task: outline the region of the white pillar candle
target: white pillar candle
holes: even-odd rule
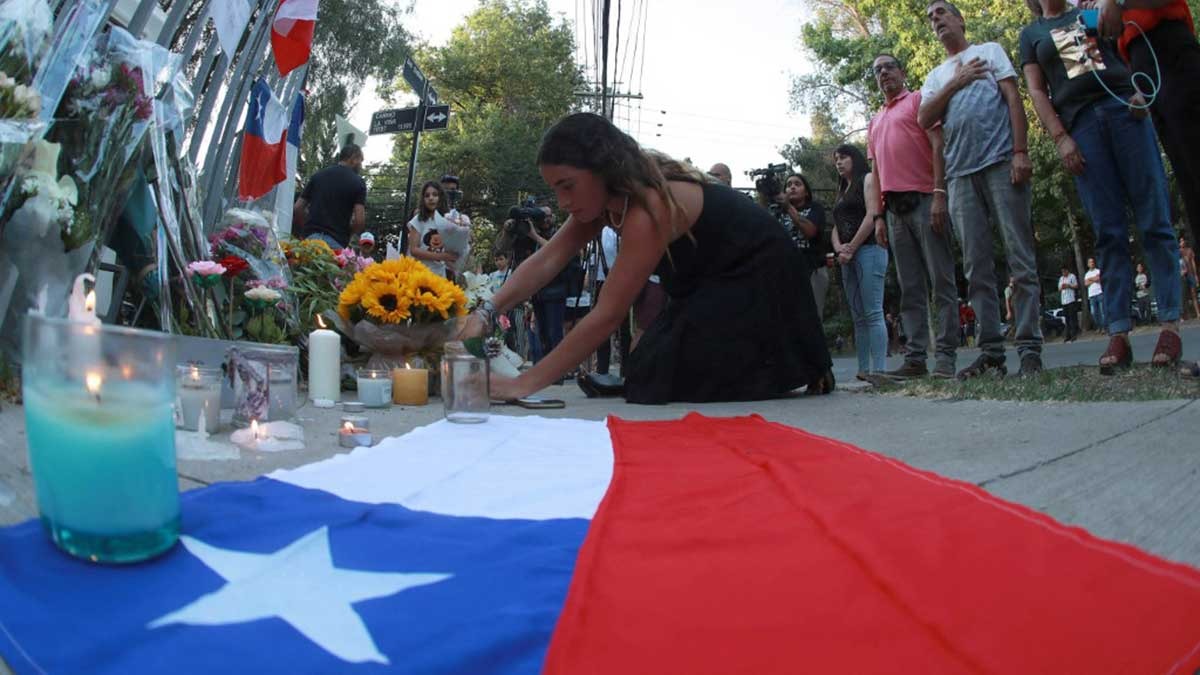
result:
[[[321,327],[309,334],[309,368],[308,372],[309,388],[309,397],[313,400],[324,400],[336,402],[340,399],[340,337],[336,332],[325,329],[323,320],[318,315],[317,322]]]

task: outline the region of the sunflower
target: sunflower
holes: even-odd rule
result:
[[[361,302],[362,306],[366,311],[367,315],[383,323],[397,324],[407,320],[410,316],[410,299],[405,296],[397,285],[393,284],[376,283],[370,285],[364,293]]]

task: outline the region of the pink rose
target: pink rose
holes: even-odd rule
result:
[[[503,331],[507,331],[511,329],[511,322],[507,315],[500,314],[497,320],[500,327]]]
[[[190,262],[187,266],[187,271],[189,275],[214,276],[222,275],[226,272],[226,268],[217,262],[206,260]]]

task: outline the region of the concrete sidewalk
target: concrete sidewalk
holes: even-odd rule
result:
[[[999,496],[1023,504],[1104,537],[1130,543],[1167,558],[1200,566],[1200,402],[1192,400],[1127,403],[1037,403],[938,401],[875,394],[866,389],[840,389],[831,396],[746,403],[652,406],[632,406],[618,399],[586,399],[574,384],[548,388],[542,395],[566,400],[563,410],[530,411],[509,407],[493,407],[494,414],[566,417],[598,420],[612,414],[627,419],[673,419],[693,411],[710,416],[757,415],[891,456],[919,468],[979,485]],[[221,481],[249,480],[278,468],[299,466],[346,451],[336,443],[340,409],[323,410],[305,406],[299,415],[306,432],[306,450],[273,454],[244,451],[236,461],[179,461],[180,487],[186,490]],[[11,524],[37,515],[25,444],[23,409],[7,405],[0,413],[0,524]],[[376,439],[403,433],[442,418],[441,402],[435,400],[425,407],[367,411]],[[1071,346],[1048,346],[1048,352]]]

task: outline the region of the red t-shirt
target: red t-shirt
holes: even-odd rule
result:
[[[1135,39],[1142,36],[1137,27],[1127,24],[1132,21],[1140,26],[1141,31],[1148,32],[1157,27],[1160,22],[1166,20],[1174,20],[1183,21],[1194,34],[1195,30],[1192,16],[1189,8],[1185,0],[1176,0],[1156,9],[1141,8],[1124,10],[1122,17],[1126,24],[1123,32],[1118,41],[1118,46],[1121,54],[1128,62],[1129,58],[1128,46]]]
[[[934,190],[932,149],[926,132],[916,121],[921,99],[921,93],[905,91],[876,114],[868,125],[868,159],[873,160],[876,177],[882,193],[891,192],[919,192],[929,194]]]

